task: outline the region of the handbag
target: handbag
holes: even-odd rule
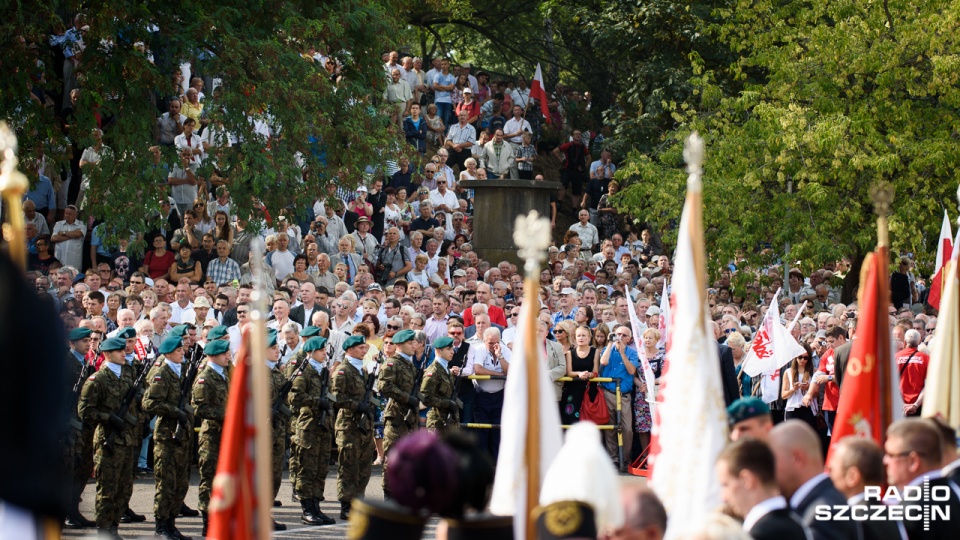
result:
[[[598,425],[604,425],[609,424],[610,416],[606,401],[603,395],[602,391],[597,383],[587,383],[584,393],[580,411],[580,421],[588,420]]]

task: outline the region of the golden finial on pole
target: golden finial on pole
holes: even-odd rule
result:
[[[889,247],[888,218],[891,212],[891,208],[894,197],[894,190],[892,186],[885,182],[881,182],[871,187],[870,192],[870,196],[874,206],[874,211],[877,216],[878,238],[877,247]]]
[[[4,122],[0,122],[0,154],[2,154],[2,164],[0,164],[0,192],[7,207],[8,217],[8,223],[3,225],[3,236],[8,244],[11,258],[21,269],[25,270],[27,266],[27,255],[24,218],[22,208],[22,198],[29,188],[29,182],[26,176],[17,169],[18,160],[17,155],[17,140],[15,134]]]

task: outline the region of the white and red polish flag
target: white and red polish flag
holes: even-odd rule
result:
[[[547,99],[547,95],[544,84],[540,65],[538,62],[536,69],[530,88],[529,96],[538,100],[540,106],[541,112],[549,125],[551,123]]]
[[[945,209],[939,240],[937,247],[937,252],[935,270],[931,283],[927,301],[932,307],[939,310],[940,306],[940,302],[944,286],[943,278],[944,274],[944,267],[947,261],[951,260],[953,250],[952,235],[951,227],[947,212]]]

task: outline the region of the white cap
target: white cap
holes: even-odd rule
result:
[[[576,293],[575,289],[568,287],[564,288],[563,288],[559,294],[562,295],[575,295]]]
[[[649,318],[649,316],[660,315],[661,312],[658,306],[651,306],[646,310],[646,314]]]

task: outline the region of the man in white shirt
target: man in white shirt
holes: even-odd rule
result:
[[[476,141],[476,131],[474,127],[467,123],[469,116],[469,112],[463,109],[458,115],[458,123],[450,126],[446,138],[445,147],[452,157],[453,164],[459,165],[460,170],[464,170],[464,161],[471,156],[471,149]]]
[[[451,213],[455,211],[459,208],[459,203],[457,198],[453,191],[448,189],[448,180],[444,177],[437,179],[437,188],[430,192],[430,201],[433,205],[435,211],[442,211],[447,213]]]
[[[767,444],[757,439],[745,438],[729,444],[721,453],[715,467],[718,480],[720,484],[722,500],[735,515],[743,519],[743,530],[755,539],[806,540],[811,538],[810,533],[788,506],[786,500],[777,487],[774,456]]]
[[[167,182],[171,187],[171,194],[175,202],[177,209],[182,217],[191,208],[198,195],[198,180],[191,165],[191,161],[193,158],[192,152],[185,149],[179,153],[180,161],[170,171]]]
[[[467,360],[461,374],[465,376],[470,375],[483,375],[506,376],[509,370],[511,350],[501,343],[499,329],[491,327],[483,331],[483,346],[470,347]],[[502,410],[505,379],[491,379],[482,381],[473,381],[477,391],[474,414],[474,421],[478,423],[500,424]],[[498,455],[500,437],[498,430],[479,430],[478,443],[479,447],[488,451],[493,456]]]
[[[83,248],[83,243],[86,232],[86,226],[77,219],[79,213],[75,205],[68,205],[64,211],[64,220],[58,222],[54,225],[51,242],[55,244],[54,255],[64,266],[70,266],[78,270],[82,270]]]
[[[170,323],[175,325],[194,321],[195,317],[191,295],[191,290],[189,284],[185,283],[181,283],[176,286],[176,301],[171,306],[171,310]]]
[[[530,91],[527,87],[527,81],[522,76],[518,82],[518,86],[510,92],[513,103],[519,105],[521,108],[521,112],[528,107],[528,103],[530,98]]]
[[[286,278],[286,276],[294,271],[294,263],[295,255],[289,249],[289,236],[285,233],[279,233],[276,238],[277,245],[277,249],[267,254],[266,262],[275,271],[277,280],[281,282]]]
[[[522,144],[522,134],[525,132],[533,132],[529,122],[522,117],[524,108],[519,105],[514,105],[513,110],[513,118],[507,121],[503,127],[504,137],[511,143],[517,145]]]
[[[576,232],[581,240],[581,253],[586,252],[585,256],[590,257],[593,250],[600,242],[598,230],[596,226],[589,222],[590,215],[588,210],[584,209],[579,212],[578,217],[579,221],[570,226],[569,230]]]

